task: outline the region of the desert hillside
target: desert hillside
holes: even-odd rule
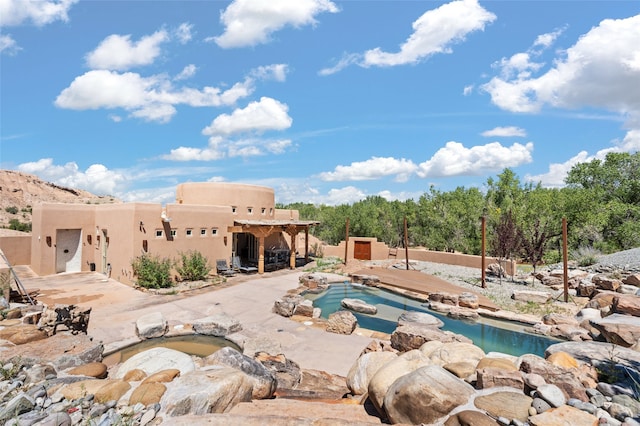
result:
[[[45,202],[62,203],[82,203],[86,204],[111,203],[117,203],[121,201],[109,196],[98,196],[86,191],[64,187],[41,180],[37,176],[10,170],[0,170],[0,228],[8,228],[11,220],[16,219],[23,223],[31,223],[31,207],[37,204]]]

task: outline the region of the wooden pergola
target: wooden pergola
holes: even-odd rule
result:
[[[249,233],[256,237],[259,243],[258,254],[258,273],[262,275],[265,271],[265,238],[272,234],[283,232],[287,233],[290,237],[290,245],[289,264],[291,269],[295,269],[296,265],[296,237],[301,231],[305,231],[305,248],[304,252],[305,262],[308,262],[309,245],[308,240],[310,226],[318,225],[320,221],[288,220],[235,220],[233,226],[228,227],[228,232],[233,233]]]

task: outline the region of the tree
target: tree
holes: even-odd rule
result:
[[[537,265],[542,262],[549,239],[560,234],[556,233],[553,233],[548,223],[542,224],[539,218],[529,228],[519,227],[517,230],[518,245],[520,254],[523,260],[532,264],[534,273],[535,275]]]
[[[498,257],[500,262],[500,266],[502,266],[504,260],[510,259],[518,248],[518,234],[516,224],[511,209],[508,212],[501,215],[500,220],[494,231],[491,241],[492,252],[494,256]],[[500,274],[500,283],[502,278],[502,274]]]

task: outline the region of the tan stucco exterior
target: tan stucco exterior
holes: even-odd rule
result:
[[[379,241],[375,238],[361,237],[349,237],[348,243],[343,240],[336,246],[323,246],[323,254],[326,256],[335,256],[344,260],[346,250],[347,258],[347,262],[351,259],[356,259],[355,247],[358,242],[369,244],[370,248],[370,259],[375,260],[391,259],[406,260],[407,251],[403,248],[390,248],[384,243]],[[437,251],[428,250],[423,248],[408,248],[408,260],[418,261],[422,261],[481,269],[482,261],[481,256],[469,255],[468,254]],[[503,260],[501,263],[509,275],[514,275],[517,265],[514,260]],[[485,259],[485,266],[494,263],[499,263],[499,259],[487,256]]]
[[[230,264],[233,255],[241,256],[242,260],[257,265],[259,259],[258,240],[254,235],[233,229],[237,220],[273,221],[279,218],[298,218],[298,211],[276,210],[273,189],[259,186],[229,183],[184,183],[177,186],[175,203],[164,205],[148,203],[129,203],[105,205],[41,204],[33,206],[31,253],[31,267],[39,276],[63,272],[96,270],[124,283],[131,284],[135,281],[131,264],[132,260],[144,253],[177,260],[180,254],[192,250],[201,252],[209,261],[215,272],[216,259],[224,259]],[[277,249],[288,250],[291,238],[278,229],[264,236],[263,244],[268,250]]]

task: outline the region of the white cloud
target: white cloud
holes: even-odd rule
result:
[[[176,113],[175,105],[183,104],[195,107],[218,106],[232,105],[239,99],[250,95],[253,91],[253,80],[247,79],[243,82],[236,84],[224,92],[217,88],[211,87],[205,87],[201,90],[190,88],[175,88],[169,78],[165,75],[157,75],[146,77],[131,72],[121,73],[105,70],[92,70],[74,79],[72,83],[59,94],[55,101],[57,107],[76,110],[99,109],[104,108],[109,109],[122,108],[131,112],[131,116],[153,121],[166,122]]]
[[[539,35],[534,42],[534,46],[541,46],[544,48],[551,46],[560,35],[566,30],[566,26],[555,30],[556,31]]]
[[[286,152],[288,148],[292,146],[292,141],[288,139],[281,139],[283,140],[268,141],[266,144],[266,149],[270,152],[274,154],[281,154]]]
[[[203,149],[199,148],[181,147],[172,150],[161,158],[176,161],[210,161],[224,158],[260,156],[269,153],[278,155],[286,152],[292,145],[292,141],[288,139],[273,140],[257,137],[268,131],[274,131],[285,130],[291,126],[292,120],[288,113],[288,106],[271,98],[263,97],[257,102],[251,102],[247,107],[234,110],[231,114],[222,114],[215,118],[209,126],[202,130],[202,134],[210,136],[208,147]],[[244,135],[248,137],[233,140],[229,137],[238,134]]]
[[[175,37],[177,38],[180,44],[185,44],[191,40],[193,35],[193,25],[188,23],[181,23],[178,27],[174,32]]]
[[[250,132],[257,132],[259,133],[270,130],[283,130],[288,128],[292,125],[292,120],[288,113],[288,106],[274,99],[266,97],[262,97],[259,102],[252,102],[246,107],[242,109],[236,109],[230,114],[222,114],[215,118],[209,126],[203,129],[202,133],[206,135],[229,135],[237,133]]]
[[[95,50],[87,54],[85,58],[88,66],[93,69],[126,70],[133,67],[152,64],[161,52],[160,46],[169,40],[169,34],[164,30],[160,30],[148,36],[144,36],[138,42],[131,42],[131,35],[111,35],[104,39]]]
[[[0,3],[0,26],[14,26],[29,22],[37,26],[42,26],[58,20],[68,22],[68,12],[72,5],[80,0],[43,0],[37,1],[15,0],[2,0]]]
[[[85,171],[81,171],[75,162],[69,162],[62,166],[53,164],[51,157],[33,162],[23,163],[18,166],[18,170],[23,172],[37,175],[44,180],[63,186],[86,190],[98,195],[115,195],[122,186],[126,183],[127,179],[125,175],[119,172],[111,170],[101,164],[94,164],[88,167]]]
[[[324,172],[319,174],[319,178],[324,181],[355,181],[379,179],[388,176],[395,175],[395,180],[399,182],[406,182],[411,175],[417,170],[417,166],[410,160],[402,159],[397,159],[390,157],[372,157],[371,159],[361,162],[354,162],[347,166],[338,165],[333,172]]]
[[[361,190],[355,187],[351,186],[341,188],[329,190],[327,196],[320,198],[323,204],[332,205],[351,204],[365,198],[368,195]]]
[[[513,126],[508,126],[506,127],[496,127],[493,129],[482,132],[481,135],[485,137],[526,137],[526,131],[521,128]]]
[[[491,171],[499,170],[508,167],[515,167],[532,161],[533,143],[529,142],[525,145],[515,143],[510,147],[506,147],[497,142],[467,148],[458,142],[450,141],[436,152],[431,159],[419,164],[418,176],[422,178],[465,175],[479,175]]]
[[[559,108],[571,108],[590,107],[603,108],[633,117],[640,115],[640,92],[636,90],[640,76],[640,67],[635,66],[640,56],[640,14],[626,19],[608,19],[603,21],[584,35],[560,57],[555,60],[552,67],[537,78],[526,74],[511,75],[503,71],[500,76],[496,76],[482,87],[490,94],[494,104],[503,109],[516,112],[538,112],[545,104]]]
[[[19,50],[22,50],[18,45],[16,41],[9,35],[0,34],[0,53],[11,55],[15,55]]]
[[[468,85],[463,88],[463,94],[464,96],[468,96],[472,94],[474,89],[474,85]]]
[[[400,47],[400,51],[396,53],[389,53],[377,48],[365,52],[362,66],[391,66],[416,63],[434,54],[441,53],[452,53],[451,45],[465,40],[466,35],[472,32],[484,29],[485,25],[494,21],[496,16],[479,5],[477,0],[457,0],[426,12],[412,24],[414,31],[406,41]]]
[[[174,80],[177,81],[189,79],[195,75],[197,71],[197,67],[193,64],[188,64],[190,65],[185,66],[181,72],[174,77]]]
[[[251,72],[250,76],[255,78],[259,80],[274,80],[280,82],[284,82],[289,71],[288,65],[284,64],[273,64],[271,65],[258,67]]]
[[[640,130],[636,130],[628,131],[622,141],[614,141],[614,146],[600,150],[594,155],[589,155],[586,151],[582,151],[568,160],[562,163],[553,163],[549,165],[549,170],[545,173],[537,175],[526,175],[525,180],[536,183],[540,182],[544,187],[561,187],[565,186],[565,179],[569,171],[577,164],[591,161],[595,159],[603,160],[609,152],[635,152],[640,151]]]
[[[215,42],[222,48],[229,48],[253,46],[270,42],[271,34],[287,26],[299,27],[316,24],[315,15],[325,12],[337,13],[338,9],[334,3],[328,0],[234,0],[221,14],[220,19],[225,28],[224,34],[214,38]]]
[[[322,76],[332,75],[351,65],[355,64],[359,64],[362,60],[362,54],[344,53],[341,58],[335,66],[326,68],[320,70],[318,74]]]
[[[213,148],[205,148],[205,149],[189,147],[179,147],[171,150],[169,154],[162,157],[163,159],[177,161],[209,161],[218,160],[225,157],[223,153]]]

